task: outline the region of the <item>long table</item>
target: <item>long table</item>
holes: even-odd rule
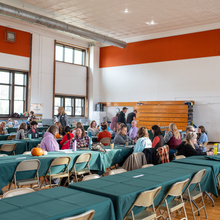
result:
[[[188,178],[191,180],[192,177],[195,173],[204,168],[207,171],[202,181],[201,186],[203,190],[210,192],[216,195],[218,194],[213,175],[211,167],[207,166],[202,167],[200,166],[188,164],[174,163],[170,162],[172,163],[168,163],[142,169],[135,170],[124,173],[111,176],[107,176],[99,179],[76,183],[70,184],[69,188],[75,189],[107,197],[111,199],[113,203],[117,220],[122,220],[125,215],[136,198],[140,193],[146,190],[150,190],[162,185],[162,189],[158,195],[155,201],[155,205],[157,206],[166,194],[172,185],[178,181],[182,181]]]
[[[110,167],[124,160],[124,158],[131,154],[133,150],[132,148],[121,147],[117,147],[111,150],[109,147],[106,147],[108,151],[104,153],[97,151],[83,150],[79,150],[75,152],[70,153],[66,153],[62,151],[56,152],[48,152],[48,155],[37,157],[30,155],[16,155],[4,157],[1,157],[0,162],[0,189],[7,185],[11,180],[13,176],[15,170],[18,163],[24,160],[38,159],[41,163],[39,171],[39,176],[45,175],[48,168],[52,160],[57,157],[64,156],[70,156],[71,160],[69,168],[70,169],[72,168],[73,164],[79,155],[83,153],[91,153],[92,155],[89,165],[91,170],[96,170],[99,174],[103,174],[106,170],[106,168]],[[28,178],[27,173],[22,173],[20,177],[21,179]],[[81,166],[77,166],[77,169],[81,168]]]
[[[7,128],[9,127],[6,128],[9,134],[12,133],[16,133],[17,132],[17,128],[11,127],[13,128]],[[39,132],[45,131],[49,128],[47,127],[39,127],[37,128]]]
[[[41,220],[45,219],[56,220],[67,217],[75,216],[90,210],[95,210],[94,220],[115,220],[114,208],[110,199],[92,194],[76,190],[70,189],[63,187],[55,187],[57,188],[43,190],[27,194],[0,200],[0,218],[3,220],[12,220],[10,219],[23,220],[27,219],[36,220]]]

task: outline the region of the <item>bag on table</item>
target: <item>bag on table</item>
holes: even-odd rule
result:
[[[95,143],[97,144],[92,144],[91,150],[95,151],[99,151],[105,153],[107,152],[106,149],[105,149],[103,144],[101,143]]]

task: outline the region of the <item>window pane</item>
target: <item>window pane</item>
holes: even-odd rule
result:
[[[0,99],[9,99],[9,90],[10,86],[2,85],[0,85]]]
[[[24,87],[15,86],[14,89],[14,100],[24,100]]]
[[[5,100],[0,100],[0,114],[9,114],[9,101]]]
[[[54,115],[56,116],[58,113],[58,107],[54,107]]]
[[[67,115],[72,115],[71,111],[72,107],[65,107],[65,111]]]
[[[24,111],[23,107],[24,103],[23,101],[14,101],[14,113],[17,112],[15,113],[19,113],[19,114],[24,112]]]
[[[16,73],[15,74],[15,84],[18,85],[26,85],[25,75],[24,74]]]
[[[9,84],[10,81],[9,80],[10,73],[9,72],[1,71],[0,72],[0,83],[5,83]]]
[[[75,102],[75,106],[77,107],[81,107],[81,99],[77,99],[76,97]]]
[[[82,109],[80,108],[75,108],[75,115],[82,115]]]
[[[83,52],[84,51],[75,49],[74,52],[74,63],[76,64],[83,65]]]
[[[61,98],[59,97],[55,97],[55,106],[59,107],[60,105],[61,107]]]
[[[63,61],[63,46],[59,45],[56,45],[56,60],[59,61]]]
[[[65,106],[72,106],[71,100],[73,99],[69,98],[65,98]]]
[[[65,57],[64,61],[67,62],[72,63],[73,61],[73,49],[71,48],[65,47]]]

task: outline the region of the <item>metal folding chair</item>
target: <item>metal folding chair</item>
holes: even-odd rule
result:
[[[90,174],[92,175],[88,175],[83,178],[82,181],[92,180],[93,179],[97,179],[101,177],[97,174]]]
[[[109,175],[113,175],[123,173],[128,171],[122,168],[119,169],[115,169],[110,171],[109,174]]]
[[[94,210],[89,210],[91,211],[88,211],[82,214],[75,216],[67,218],[60,219],[63,220],[92,220],[93,216],[94,216],[95,212]]]
[[[9,191],[4,194],[3,195],[3,199],[6,198],[7,198],[20,195],[30,193],[35,192],[33,189],[29,188],[20,188],[18,189],[14,189]]]
[[[11,152],[11,155],[15,155],[16,144],[4,144],[0,147],[0,151],[5,152]]]
[[[145,164],[147,165],[143,165],[142,168],[145,168],[155,166],[152,164]]]
[[[108,144],[108,146],[111,142],[111,138],[103,138],[99,141],[103,144]]]
[[[175,155],[175,160],[186,158],[184,155],[177,155],[176,157]]]

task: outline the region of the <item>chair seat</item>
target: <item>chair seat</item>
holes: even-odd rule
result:
[[[172,200],[169,204],[168,202],[168,207],[170,212],[176,211],[177,210],[183,207],[184,206],[184,202],[179,201],[175,200]],[[161,205],[160,209],[165,210],[166,212],[167,209],[164,203],[163,205]]]
[[[17,180],[16,183],[18,186],[24,185],[37,184],[38,184],[38,180],[34,178],[30,178],[32,179],[27,179]]]
[[[197,190],[192,190],[191,192],[190,190],[190,195],[192,200],[194,200],[202,196],[203,194],[203,193]],[[187,191],[183,196],[184,199],[189,199],[189,196]]]
[[[136,215],[135,216],[135,220],[150,220],[154,218],[156,218],[156,213],[153,212],[148,210],[143,210],[143,211]],[[132,220],[132,216],[127,216],[125,220]]]
[[[76,171],[77,172],[73,171],[70,173],[75,174],[76,172],[76,175],[82,175],[88,173],[90,173],[90,170],[89,170],[85,168],[85,169],[76,170]]]
[[[59,178],[67,177],[70,175],[67,173],[58,173],[56,174],[51,174],[51,178],[52,177],[51,179]],[[50,175],[47,175],[47,177],[50,177]]]

